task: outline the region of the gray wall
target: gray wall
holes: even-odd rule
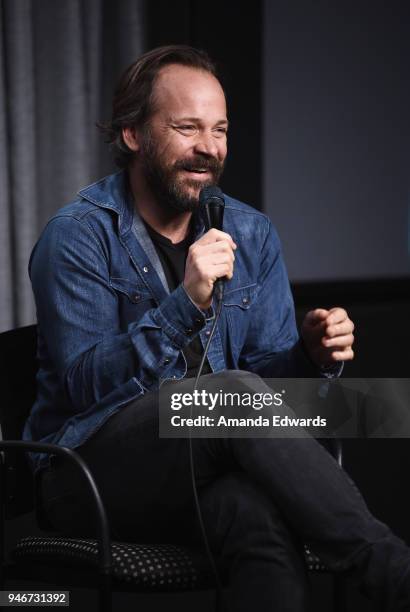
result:
[[[362,0],[354,3],[264,1],[264,126],[264,208],[279,229],[291,280],[300,281],[395,277],[409,275],[410,127],[409,120],[410,98],[409,73],[410,45],[410,11],[406,2],[370,2]]]

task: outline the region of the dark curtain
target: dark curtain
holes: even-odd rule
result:
[[[45,222],[54,212],[75,195],[75,190],[112,171],[107,148],[95,126],[96,121],[109,117],[113,89],[121,71],[145,49],[143,0],[57,0],[0,0],[0,187],[0,331],[35,321],[34,307],[27,271],[29,254]]]

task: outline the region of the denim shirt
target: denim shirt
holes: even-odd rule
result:
[[[39,440],[74,448],[84,443],[108,418],[127,404],[144,394],[158,389],[164,380],[184,378],[187,367],[182,350],[197,333],[205,346],[212,322],[191,300],[181,285],[170,293],[156,251],[135,208],[128,185],[127,174],[123,171],[107,177],[81,190],[78,199],[58,211],[45,228],[32,253],[29,268],[37,309],[38,327],[38,353],[37,398],[25,427],[23,437],[27,440]],[[266,377],[313,376],[319,375],[299,346],[292,297],[276,231],[265,214],[225,195],[224,231],[230,234],[237,245],[233,278],[226,283],[222,313],[207,356],[213,372],[225,369],[244,369]],[[36,467],[48,462],[44,455],[35,455]],[[197,239],[205,230],[198,218],[195,229]]]

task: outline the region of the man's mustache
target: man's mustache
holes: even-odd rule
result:
[[[214,174],[220,173],[223,168],[223,164],[216,159],[211,157],[206,157],[196,156],[198,157],[181,160],[177,160],[174,164],[174,170],[183,170],[194,171],[200,169],[209,171]]]

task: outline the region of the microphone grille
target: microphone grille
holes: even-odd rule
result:
[[[214,185],[209,186],[205,187],[201,190],[199,197],[199,204],[202,206],[206,204],[206,202],[212,199],[217,198],[221,200],[222,205],[224,205],[224,198],[222,190],[218,186]]]

